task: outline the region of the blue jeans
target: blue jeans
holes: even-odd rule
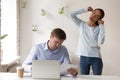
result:
[[[100,58],[94,57],[90,57],[80,56],[80,73],[83,75],[89,75],[90,69],[91,66],[92,68],[93,74],[96,75],[101,75],[102,74],[103,64],[102,59]]]

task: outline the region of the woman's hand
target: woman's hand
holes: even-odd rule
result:
[[[73,77],[76,77],[78,73],[78,71],[74,68],[69,68],[68,71]]]
[[[93,11],[93,8],[92,7],[88,7],[88,11]]]
[[[100,24],[104,24],[104,21],[103,20],[99,20],[98,23]]]

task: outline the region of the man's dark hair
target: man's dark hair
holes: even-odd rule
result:
[[[51,35],[61,40],[65,40],[66,38],[66,34],[63,30],[59,28],[55,28],[51,33]]]

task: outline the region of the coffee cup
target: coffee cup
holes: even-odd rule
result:
[[[17,75],[19,78],[23,78],[24,70],[24,68],[22,67],[18,67],[16,68],[17,70]]]

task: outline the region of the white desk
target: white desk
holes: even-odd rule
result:
[[[120,76],[108,76],[106,75],[106,76],[92,76],[92,75],[86,76],[86,75],[79,75],[79,76],[77,76],[77,78],[73,78],[73,77],[61,77],[61,80],[120,80]],[[18,78],[16,73],[0,73],[0,80],[39,80],[39,79],[34,79],[30,75],[27,74],[27,75],[25,74],[24,77],[20,79],[20,78]],[[40,80],[41,80],[41,79]]]

